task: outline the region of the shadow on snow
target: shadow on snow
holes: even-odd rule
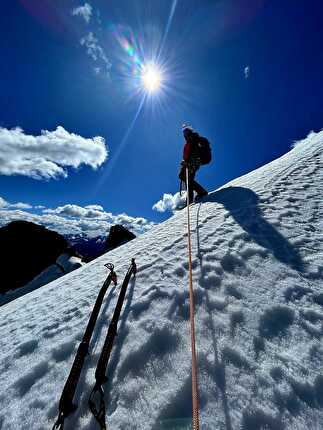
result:
[[[299,253],[289,242],[289,241],[270,224],[265,219],[261,210],[258,206],[259,198],[255,192],[247,188],[241,187],[227,187],[213,193],[208,196],[204,201],[214,202],[222,204],[234,219],[249,236],[255,242],[262,247],[267,249],[274,255],[276,259],[283,263],[300,272],[304,272],[304,264]]]

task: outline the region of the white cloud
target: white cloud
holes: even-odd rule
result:
[[[4,209],[2,208],[9,209],[31,209],[33,208],[31,204],[25,203],[20,202],[11,204],[4,199],[0,197],[0,209]]]
[[[99,205],[90,205],[83,207],[73,204],[66,204],[68,205],[61,206],[54,209],[47,209],[43,210],[43,214],[57,215],[69,218],[77,218],[87,226],[88,229],[91,222],[94,226],[96,222],[101,222],[103,221],[112,225],[120,224],[130,229],[140,232],[148,230],[154,224],[142,217],[133,217],[124,213],[116,215],[114,215],[110,212],[104,211],[103,207]]]
[[[87,209],[91,209],[100,211],[104,211],[104,208],[100,205],[88,205],[84,207]]]
[[[68,205],[61,206],[54,209],[45,209],[42,213],[52,214],[56,214],[64,216],[72,217],[85,218],[106,218],[111,215],[104,212],[103,206],[93,205],[83,207],[73,204],[66,204]]]
[[[248,79],[250,75],[250,67],[248,66],[247,65],[244,69],[244,73],[245,79]]]
[[[14,220],[23,220],[33,222],[44,226],[61,234],[77,235],[78,234],[86,235],[89,237],[95,237],[99,235],[107,235],[111,226],[117,224],[122,224],[137,235],[146,232],[156,224],[140,217],[132,217],[126,214],[114,215],[103,210],[98,210],[95,217],[93,211],[91,214],[89,207],[82,207],[75,205],[67,205],[54,209],[45,209],[42,214],[37,214],[29,212],[25,210],[10,210],[9,207],[14,207],[5,201],[8,206],[1,206],[2,199],[0,197],[0,227],[5,225]]]
[[[8,206],[8,202],[4,200],[4,199],[0,197],[0,208],[4,208]]]
[[[129,227],[131,228],[132,227],[137,229],[144,228],[148,225],[149,225],[148,221],[144,218],[140,217],[135,218],[130,216],[126,214],[120,214],[112,217],[115,224],[120,224],[127,228]],[[153,225],[153,223],[150,224]]]
[[[10,208],[23,209],[32,209],[32,205],[31,205],[27,203],[17,202],[19,203],[12,204],[9,206]]]
[[[85,138],[73,133],[70,133],[61,126],[59,126],[53,131],[42,130],[40,135],[36,136],[25,134],[21,128],[9,129],[0,127],[0,174],[5,175],[20,175],[27,176],[37,179],[49,179],[68,176],[67,170],[63,167],[70,167],[77,168],[83,164],[91,166],[94,169],[103,164],[107,158],[108,154],[104,138],[99,136],[91,138]]]
[[[75,16],[79,16],[83,18],[88,24],[92,16],[92,7],[90,4],[86,3],[82,6],[77,7],[72,10],[72,15]]]
[[[111,63],[106,55],[104,50],[97,39],[92,32],[90,32],[80,40],[80,44],[85,47],[88,55],[95,63],[94,71],[96,75],[100,73],[103,69],[108,77],[111,66]]]
[[[178,209],[184,205],[185,203],[186,198],[186,194],[184,193],[181,197],[179,192],[174,195],[170,194],[164,194],[162,199],[153,205],[152,209],[157,211],[160,212],[166,212],[167,210],[174,211]]]

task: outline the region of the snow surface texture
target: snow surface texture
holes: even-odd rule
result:
[[[0,295],[0,306],[18,298],[42,286],[47,284],[52,281],[57,279],[74,270],[80,267],[84,264],[80,258],[66,254],[61,254],[57,259],[55,264],[53,264],[48,267],[42,272],[24,286],[18,289],[10,290],[4,294]]]
[[[311,135],[283,157],[230,183],[208,196],[203,203],[191,206],[199,384],[202,429],[283,430],[323,429],[323,330],[322,203],[322,176],[323,132]],[[136,257],[139,269],[136,279],[130,282],[118,328],[118,335],[107,371],[109,379],[105,386],[108,429],[189,429],[191,419],[191,365],[186,234],[186,208],[162,224],[127,244],[106,254],[85,266],[0,308],[1,316],[0,361],[0,427],[6,430],[51,428],[56,418],[59,398],[97,294],[107,274],[104,263],[113,261],[121,283],[132,257]],[[97,424],[89,412],[87,401],[93,385],[95,368],[120,287],[111,287],[104,302],[76,395],[79,409],[66,420],[65,429],[98,429]]]

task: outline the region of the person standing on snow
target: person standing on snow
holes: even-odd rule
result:
[[[211,152],[209,143],[206,138],[204,138],[194,131],[190,125],[183,125],[182,129],[185,140],[185,143],[183,151],[183,159],[181,163],[181,167],[178,178],[186,184],[186,168],[188,168],[188,183],[189,193],[188,200],[189,204],[193,202],[193,196],[194,190],[197,194],[196,201],[207,195],[208,193],[202,186],[195,181],[195,175],[197,171],[202,164],[208,164],[211,160]]]

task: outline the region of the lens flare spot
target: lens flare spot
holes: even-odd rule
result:
[[[141,77],[143,85],[148,92],[156,92],[160,87],[162,79],[161,73],[157,66],[151,64],[143,68]]]

